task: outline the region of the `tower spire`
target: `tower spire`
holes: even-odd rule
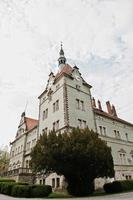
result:
[[[59,65],[62,69],[62,66],[64,66],[66,62],[66,59],[64,55],[63,45],[61,41],[61,50],[60,48],[58,63],[59,61]]]

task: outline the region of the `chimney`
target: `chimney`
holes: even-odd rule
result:
[[[96,104],[94,96],[92,99],[92,106],[96,108]]]
[[[112,112],[113,116],[117,117],[117,115],[116,110],[114,105],[112,105]]]
[[[102,110],[102,108],[100,100],[98,100],[98,106],[99,110]]]
[[[110,103],[110,101],[108,101],[106,102],[107,108],[107,110],[110,115],[112,115],[112,109]]]

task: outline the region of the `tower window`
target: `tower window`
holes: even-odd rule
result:
[[[47,108],[44,112],[43,110],[43,117],[42,117],[44,121],[48,116],[48,110]]]
[[[82,111],[84,111],[84,101],[80,101],[80,106]]]
[[[78,109],[84,111],[85,110],[84,101],[77,99],[76,100],[76,109]]]
[[[105,136],[106,134],[106,127],[103,127],[103,132]]]
[[[53,103],[53,112],[55,112],[55,103]]]
[[[53,112],[60,110],[59,109],[59,100],[58,100],[54,103],[53,104]]]
[[[128,133],[125,133],[126,139],[128,142]]]
[[[56,111],[60,110],[59,109],[59,100],[57,100],[56,103]]]
[[[79,99],[76,99],[76,108],[79,109],[80,108],[79,103]]]

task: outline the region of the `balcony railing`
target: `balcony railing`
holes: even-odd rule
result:
[[[4,176],[10,176],[24,174],[32,174],[32,170],[29,168],[16,168],[18,169],[14,169],[4,173]]]

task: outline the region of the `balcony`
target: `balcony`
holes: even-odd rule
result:
[[[14,176],[19,175],[26,174],[30,175],[28,174],[32,174],[32,170],[29,168],[16,168],[18,169],[14,169],[7,172],[6,173],[5,175],[8,176]]]

